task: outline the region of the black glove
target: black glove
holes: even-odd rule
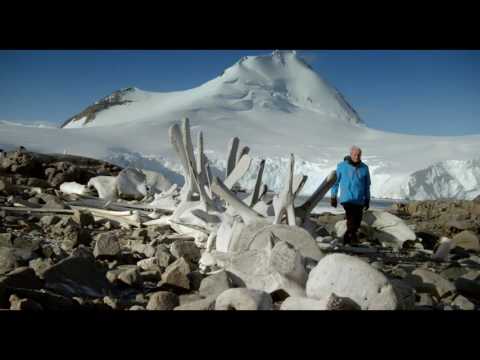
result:
[[[332,197],[331,200],[331,206],[335,208],[337,207],[337,199],[336,197]]]
[[[365,211],[368,210],[370,205],[370,201],[368,199],[365,203],[364,207]]]

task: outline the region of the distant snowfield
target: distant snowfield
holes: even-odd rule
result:
[[[261,159],[266,159],[264,181],[274,192],[283,186],[290,152],[296,155],[296,172],[309,176],[302,194],[311,193],[347,154],[351,145],[355,144],[363,148],[363,161],[369,165],[372,179],[372,196],[378,198],[399,199],[454,198],[472,198],[480,193],[480,135],[448,137],[419,136],[390,133],[368,128],[340,94],[298,58],[294,52],[275,52],[269,56],[244,58],[225,71],[223,75],[197,88],[185,91],[168,93],[154,93],[135,89],[124,94],[124,99],[133,101],[97,112],[94,121],[84,124],[85,119],[70,122],[65,128],[39,128],[20,126],[0,121],[0,147],[7,149],[23,145],[32,151],[76,154],[108,160],[123,166],[130,165],[160,171],[176,183],[182,183],[181,169],[168,138],[168,127],[186,117],[190,119],[194,144],[198,132],[203,131],[206,154],[219,175],[224,172],[228,140],[235,135],[240,138],[240,146],[248,146],[255,161],[241,185],[250,188],[253,184],[256,166]]]

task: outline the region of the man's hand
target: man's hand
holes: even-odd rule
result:
[[[370,202],[371,201],[367,200],[364,206],[365,211],[367,211],[369,208]]]
[[[331,206],[335,208],[337,207],[337,199],[336,197],[332,197],[331,200]]]

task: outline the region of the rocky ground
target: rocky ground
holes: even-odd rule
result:
[[[233,303],[241,304],[235,308],[250,309],[279,309],[288,299],[288,294],[276,292],[269,295],[240,287],[234,276],[225,270],[208,276],[199,272],[199,260],[204,250],[197,248],[192,238],[178,235],[168,226],[150,226],[142,228],[126,227],[105,219],[96,219],[87,211],[68,208],[58,187],[63,183],[71,180],[85,185],[91,177],[102,175],[116,175],[122,169],[111,164],[91,159],[65,155],[42,155],[20,150],[0,154],[0,277],[0,310],[194,310],[231,309]],[[344,215],[325,214],[313,216],[312,220],[318,225],[316,231],[318,244],[324,254],[339,253],[348,254],[364,260],[382,273],[392,282],[399,281],[411,296],[412,309],[425,310],[478,310],[480,306],[480,201],[427,201],[396,205],[390,212],[402,218],[416,232],[417,240],[408,242],[399,250],[383,247],[369,237],[369,230],[364,225],[361,230],[361,244],[355,247],[343,246],[335,236],[335,225]],[[456,244],[446,261],[433,261],[431,257],[438,245],[441,237],[449,237]],[[339,301],[333,295],[329,309],[354,309],[357,305]],[[11,210],[13,206],[40,209],[58,209],[58,213],[24,212]]]

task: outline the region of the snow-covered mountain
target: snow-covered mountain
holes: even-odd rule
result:
[[[228,140],[234,136],[240,137],[241,145],[249,146],[256,162],[267,158],[264,179],[271,189],[277,190],[281,187],[290,152],[296,155],[296,170],[309,176],[303,192],[310,193],[347,153],[353,143],[363,148],[363,160],[369,165],[372,177],[372,196],[380,198],[414,198],[423,196],[433,198],[446,196],[470,198],[480,188],[479,163],[472,160],[477,157],[480,146],[480,135],[450,137],[416,136],[384,132],[368,128],[340,93],[319,75],[293,51],[276,51],[269,55],[243,58],[216,78],[190,90],[165,93],[149,92],[134,88],[120,90],[94,104],[68,120],[58,129],[41,128],[33,129],[0,122],[0,147],[7,148],[22,145],[33,150],[47,152],[64,152],[106,159],[122,165],[130,164],[162,171],[173,180],[181,182],[180,167],[168,139],[168,126],[184,117],[190,117],[193,135],[202,129],[204,134],[206,154],[220,173],[224,168]],[[451,178],[421,174],[441,161]],[[253,172],[242,183],[248,187],[253,184]],[[461,184],[464,190],[456,192],[454,183]],[[465,178],[470,179],[466,187]]]

